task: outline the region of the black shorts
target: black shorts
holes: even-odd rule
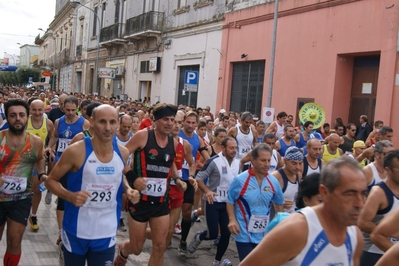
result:
[[[132,204],[129,200],[129,205],[128,210],[131,216],[135,221],[142,222],[148,222],[150,218],[154,217],[158,217],[162,216],[167,215],[170,213],[169,204],[168,202],[153,202],[141,201],[136,204]]]
[[[191,204],[195,203],[194,202],[195,191],[194,188],[188,180],[184,180],[184,181],[187,185],[187,187],[184,193],[184,197],[183,204],[186,203]]]
[[[59,197],[58,196],[57,205],[56,209],[60,211],[64,211],[65,209],[65,200]],[[67,176],[62,176],[64,177],[61,177],[59,181],[64,188],[67,188]]]
[[[15,201],[5,202],[0,202],[0,226],[4,225],[4,222],[5,224],[7,218],[8,218],[14,221],[22,224],[26,226],[27,225],[27,221],[29,217],[32,204],[32,199],[31,197],[29,198],[23,199]]]

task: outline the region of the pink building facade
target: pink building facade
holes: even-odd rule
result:
[[[275,59],[272,104],[276,113],[283,111],[295,115],[304,103],[313,101],[324,107],[326,114],[326,122],[334,123],[334,118],[341,117],[345,123],[352,122],[358,124],[360,114],[367,114],[371,121],[380,120],[394,129],[394,143],[399,144],[399,121],[394,114],[399,108],[399,69],[398,50],[399,0],[384,1],[376,0],[280,0]],[[264,4],[226,14],[222,36],[222,55],[220,63],[216,110],[225,108],[237,111],[249,110],[260,115],[267,101],[273,26],[274,2]]]

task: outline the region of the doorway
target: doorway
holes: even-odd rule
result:
[[[380,59],[379,55],[375,56],[354,57],[353,77],[352,80],[351,99],[349,117],[349,122],[357,124],[359,123],[359,117],[366,114],[369,120],[369,124],[373,124],[375,110],[377,90],[378,79]]]

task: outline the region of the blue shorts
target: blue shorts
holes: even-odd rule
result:
[[[90,239],[83,239],[73,235],[69,233],[64,230],[62,230],[61,234],[61,238],[65,249],[69,252],[75,254],[81,255],[85,255],[91,252],[99,252],[107,250],[112,247],[116,248],[115,247],[116,241],[116,236],[107,238],[88,240]]]

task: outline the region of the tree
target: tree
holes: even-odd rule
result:
[[[20,67],[16,72],[17,80],[19,85],[22,85],[28,83],[29,79],[29,77],[32,77],[32,81],[34,82],[38,82],[40,78],[41,74],[40,70],[26,67]]]
[[[2,72],[0,72],[0,82],[1,84],[10,86],[11,85],[16,85],[18,83],[17,80],[16,72],[6,71]]]

